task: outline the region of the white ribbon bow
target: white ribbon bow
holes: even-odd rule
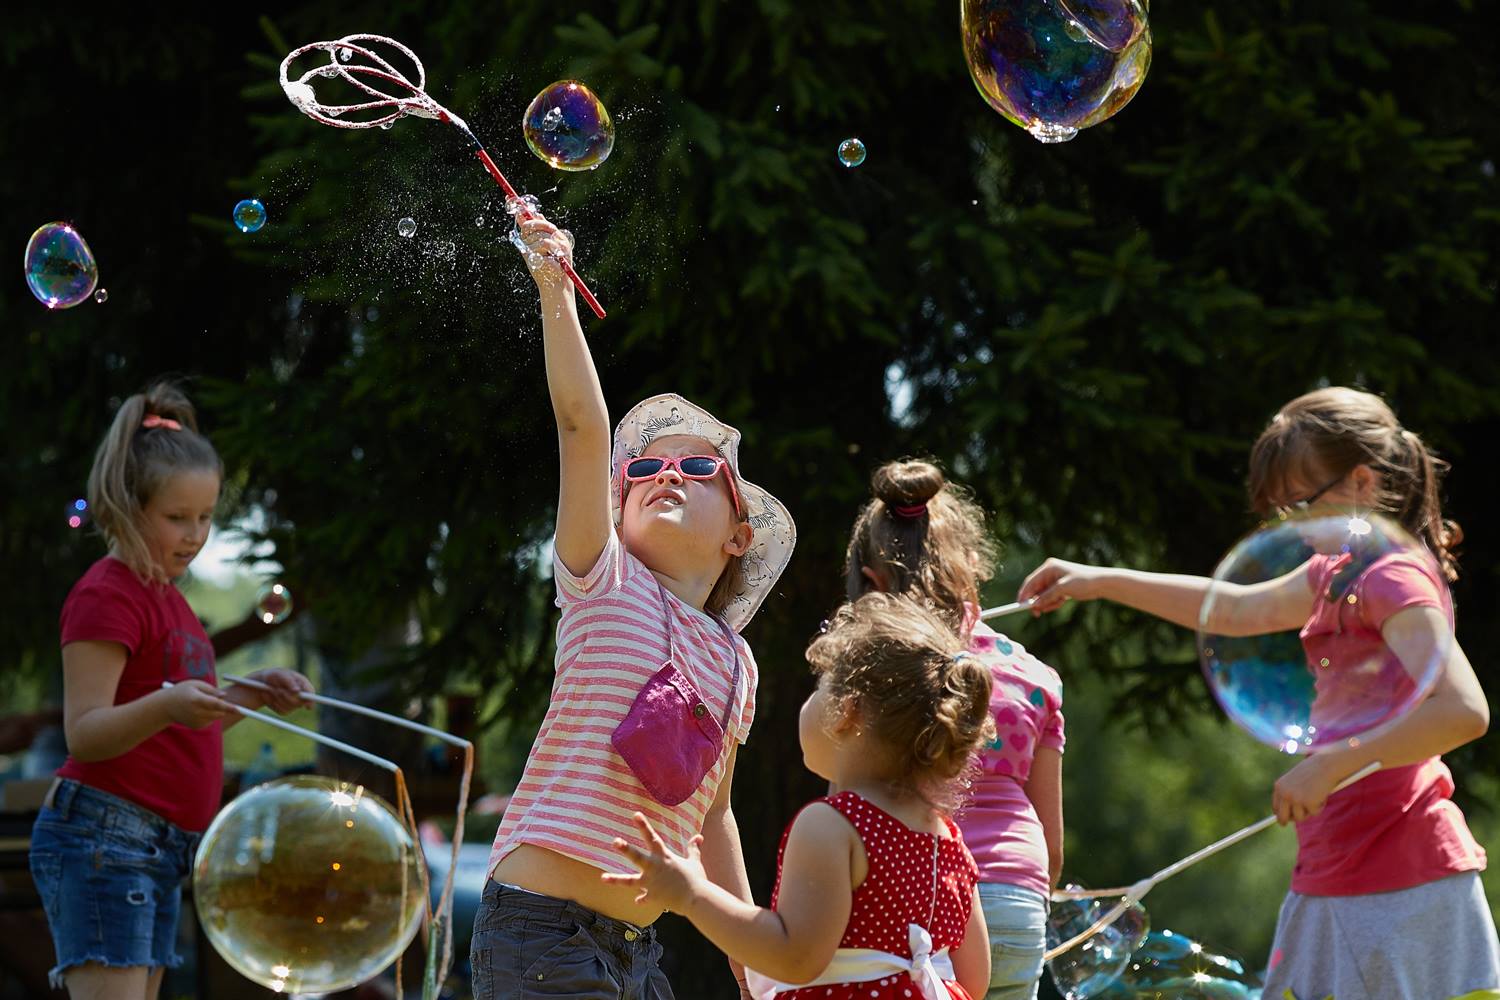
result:
[[[949,1000],[946,982],[956,978],[947,947],[934,952],[931,934],[918,924],[909,924],[908,939],[912,957],[908,959],[893,953],[861,948],[838,948],[828,966],[812,981],[796,984],[781,982],[750,969],[746,969],[747,983],[755,1000],[774,1000],[777,993],[821,985],[867,982],[905,973],[909,974],[925,1000]]]

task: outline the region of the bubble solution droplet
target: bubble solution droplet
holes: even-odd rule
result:
[[[476,216],[475,222],[476,226],[483,226],[485,221],[483,215],[479,216]]]
[[[387,121],[381,123],[379,127],[383,130],[390,130],[394,126],[394,121]]]
[[[98,288],[95,292],[93,297],[95,302],[99,304],[105,303],[108,299],[108,291],[104,288]]]
[[[338,56],[342,62],[349,62],[352,58],[354,53],[352,49],[346,47],[339,49]]]
[[[284,585],[278,582],[272,582],[263,586],[258,593],[255,609],[257,617],[266,625],[281,624],[291,615],[294,606],[291,591]]]
[[[97,284],[98,268],[88,244],[78,232],[66,223],[58,222],[40,226],[29,239],[24,256],[25,275],[28,287],[36,298],[50,309],[70,308],[91,297]]]
[[[408,216],[399,220],[397,227],[397,231],[400,236],[404,238],[409,238],[415,235],[417,228],[416,221]]]
[[[522,122],[525,141],[534,154],[557,170],[578,171],[594,168],[607,159],[613,148],[615,133],[613,122],[599,98],[583,83],[573,80],[562,80],[552,84],[536,96],[527,109]]]
[[[866,147],[859,138],[849,138],[841,142],[837,151],[840,162],[847,168],[854,168],[859,166],[866,160]]]
[[[258,199],[244,199],[235,205],[233,211],[233,222],[242,233],[253,233],[262,228],[267,220],[267,214],[263,204]]]

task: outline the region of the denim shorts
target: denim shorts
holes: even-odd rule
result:
[[[990,939],[991,953],[991,982],[984,1000],[1034,1000],[1042,973],[1048,907],[1047,900],[1039,893],[1016,886],[996,883],[979,883],[978,892]]]
[[[174,947],[181,906],[181,883],[190,870],[200,834],[186,832],[160,816],[123,799],[70,780],[60,780],[41,811],[33,828],[29,857],[32,876],[43,903],[58,962],[49,975],[54,988],[63,989],[63,973],[88,962],[110,967],[176,967],[182,962]]]
[[[659,966],[662,949],[652,928],[643,928],[605,916],[575,903],[496,882],[488,880],[475,920],[471,954],[473,1000],[534,1000],[563,997],[585,1000],[674,1000],[672,990]]]

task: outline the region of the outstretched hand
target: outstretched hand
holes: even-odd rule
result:
[[[1017,596],[1019,602],[1032,601],[1032,616],[1056,610],[1070,599],[1089,600],[1098,597],[1099,567],[1050,558],[1024,579]]]
[[[572,263],[574,243],[572,235],[541,216],[536,215],[517,223],[518,238],[524,247],[523,256],[529,270],[540,290],[572,290],[572,284],[559,262]]]
[[[637,886],[640,890],[635,899],[638,904],[650,897],[666,909],[682,913],[708,879],[701,860],[702,835],[693,837],[686,857],[675,854],[665,844],[644,815],[638,811],[633,818],[648,846],[645,850],[618,838],[614,842],[615,848],[640,869],[638,873],[605,873],[600,877],[607,883]]]

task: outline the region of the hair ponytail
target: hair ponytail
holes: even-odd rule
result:
[[[164,575],[153,559],[142,530],[144,507],[170,476],[183,471],[206,470],[222,475],[222,463],[211,444],[198,432],[194,406],[174,383],[162,380],[123,401],[98,448],[88,480],[88,502],[96,523],[108,541],[112,552],[145,580],[164,582]],[[154,427],[144,426],[151,415],[164,422]]]
[[[1462,528],[1454,521],[1445,519],[1442,514],[1439,483],[1449,467],[1448,463],[1432,454],[1418,435],[1410,430],[1402,429],[1399,434],[1409,457],[1404,467],[1411,469],[1411,488],[1399,498],[1402,504],[1399,516],[1402,523],[1426,544],[1438,559],[1445,576],[1451,583],[1458,578],[1456,548],[1463,538]]]

